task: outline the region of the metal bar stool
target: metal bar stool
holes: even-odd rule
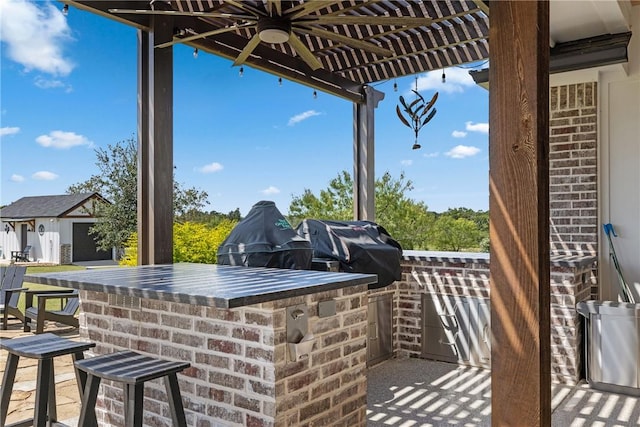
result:
[[[83,352],[97,345],[91,342],[80,342],[66,339],[50,333],[4,340],[0,341],[0,348],[8,351],[8,356],[2,382],[2,389],[0,393],[0,427],[10,427],[5,425],[11,394],[13,389],[19,358],[23,357],[37,359],[38,363],[36,386],[35,409],[34,418],[21,421],[11,424],[12,427],[32,425],[38,427],[44,427],[48,421],[50,426],[57,420],[55,384],[53,359],[58,356],[71,355],[75,362],[82,360],[84,356]],[[76,378],[81,398],[85,386],[86,374],[76,370]]]
[[[173,425],[177,427],[186,427],[186,422],[183,405],[176,374],[190,366],[189,362],[176,362],[147,356],[131,351],[116,352],[74,362],[76,368],[86,373],[87,377],[85,389],[82,399],[82,406],[78,426],[91,427],[96,426],[95,408],[99,386],[102,378],[123,383],[125,415],[125,426],[130,427],[142,426],[143,412],[144,382],[163,377],[165,384]]]

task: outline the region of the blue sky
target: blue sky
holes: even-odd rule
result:
[[[60,2],[12,0],[0,0],[1,77],[0,134],[0,204],[6,205],[24,196],[64,194],[70,185],[84,181],[97,172],[95,149],[137,136],[137,88],[136,31],[128,26],[72,8],[65,17]],[[204,209],[226,212],[239,208],[244,215],[258,200],[273,200],[283,213],[287,212],[292,196],[300,196],[307,188],[317,194],[343,169],[352,173],[353,156],[352,135],[353,103],[320,91],[314,99],[313,89],[285,80],[279,86],[278,77],[245,67],[242,78],[231,61],[201,52],[195,59],[192,48],[178,44],[174,48],[174,159],[177,180],[187,187],[195,187],[208,193],[210,203]],[[446,68],[446,84],[441,82],[442,70],[417,76],[418,90],[427,100],[438,90],[437,115],[420,133],[421,150],[412,150],[413,132],[398,120],[395,110],[400,94],[412,101],[416,75],[372,85],[387,95],[376,110],[376,139],[375,168],[377,178],[387,171],[397,179],[403,171],[416,187],[407,195],[426,204],[430,210],[439,212],[455,207],[488,210],[488,92],[474,84],[465,67]]]

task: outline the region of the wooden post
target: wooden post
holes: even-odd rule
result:
[[[490,35],[490,134],[489,145],[490,167],[490,225],[491,259],[490,265],[492,344],[492,426],[549,426],[551,421],[549,223],[548,185],[549,83],[549,3],[545,1],[492,1],[490,5],[491,18]]]
[[[369,86],[363,86],[363,92],[364,98],[362,102],[354,103],[354,120],[353,124],[354,134],[354,173],[353,188],[354,219],[375,221],[375,169],[374,154],[375,146],[374,129],[375,109],[380,101],[385,98],[383,93]]]
[[[172,18],[163,16],[153,16],[152,20],[152,32],[138,31],[138,54],[139,58],[138,75],[138,213],[138,265],[171,263],[173,248],[172,228],[173,224],[173,47],[155,49],[153,45],[172,40],[173,36]]]

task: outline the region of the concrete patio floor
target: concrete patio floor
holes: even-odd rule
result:
[[[391,359],[370,368],[368,372],[368,427],[466,426],[491,426],[491,414],[490,371],[479,368],[468,367],[447,363],[412,358],[408,359]],[[575,387],[552,385],[552,426],[562,427],[571,426],[640,426],[640,398],[594,390],[584,382]]]
[[[406,358],[385,361],[370,368],[368,372],[368,427],[466,426],[491,426],[490,374],[488,370],[420,359]],[[552,425],[557,427],[576,426],[640,426],[640,398],[592,390],[586,383],[574,387],[554,385],[552,404],[553,409]],[[71,356],[55,358],[55,365],[59,418],[65,425],[76,426],[80,405]],[[11,423],[32,416],[34,407],[36,360],[21,359],[11,400],[7,422]],[[49,324],[46,330],[71,339],[79,339],[76,329]],[[26,335],[15,322],[5,331],[0,331],[0,340]],[[0,350],[0,376],[4,371],[8,352]]]

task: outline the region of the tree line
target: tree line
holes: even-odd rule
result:
[[[407,179],[403,173],[396,179],[389,172],[385,172],[375,183],[376,223],[384,227],[405,249],[451,251],[489,251],[489,211],[476,211],[466,208],[453,208],[441,213],[429,211],[426,203],[409,198],[409,193],[414,189],[412,181]],[[98,220],[90,231],[100,249],[109,250],[114,247],[118,249],[119,256],[129,264],[137,263],[135,251],[137,247],[137,147],[133,138],[110,145],[105,149],[96,149],[96,163],[99,173],[82,182],[73,185],[68,188],[67,193],[97,192],[111,202],[98,208]],[[174,179],[173,196],[175,217],[174,234],[174,261],[215,262],[215,254],[219,245],[241,219],[240,209],[224,213],[206,209],[208,193],[193,187],[186,187]],[[287,218],[294,228],[305,218],[336,220],[353,220],[353,179],[347,171],[342,171],[328,183],[328,187],[315,194],[306,188],[301,195],[293,196],[288,212]]]
[[[476,251],[489,252],[489,211],[477,211],[467,208],[451,208],[441,213],[429,211],[425,203],[411,199],[408,193],[414,189],[412,181],[407,179],[402,172],[398,178],[393,178],[388,171],[375,181],[375,222],[384,227],[394,239],[398,241],[404,249],[450,251]],[[300,196],[294,196],[289,208],[288,220],[295,226],[305,218],[311,218],[337,220],[353,220],[353,181],[348,171],[341,171],[329,184],[328,188],[320,191],[317,195],[307,189]]]

